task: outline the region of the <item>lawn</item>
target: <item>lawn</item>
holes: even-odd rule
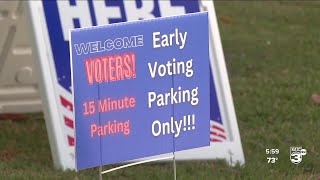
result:
[[[307,2],[280,2],[220,1],[215,3],[228,72],[245,155],[246,163],[244,167],[230,167],[223,161],[203,161],[177,162],[177,179],[315,179],[320,178],[320,136],[317,132],[320,126],[319,113],[320,107],[318,103],[311,100],[312,95],[320,92],[320,66],[319,59],[320,33],[319,28],[320,2],[313,1]],[[0,179],[98,179],[98,169],[94,168],[78,172],[57,170],[53,167],[43,114],[26,114],[26,121],[14,121],[10,120],[0,121]],[[173,179],[172,163],[151,163],[121,170],[104,175],[104,179]],[[291,146],[301,146],[307,150],[307,155],[303,157],[303,161],[297,165],[291,163],[289,154]],[[266,148],[277,148],[281,151],[275,164],[267,164]],[[105,170],[116,166],[105,166]]]

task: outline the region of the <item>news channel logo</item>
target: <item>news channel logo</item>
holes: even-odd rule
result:
[[[303,147],[290,147],[290,159],[293,164],[298,164],[302,162],[303,158],[303,155],[304,157],[307,153],[307,150],[302,148]]]

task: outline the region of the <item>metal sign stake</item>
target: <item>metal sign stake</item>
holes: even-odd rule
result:
[[[151,159],[141,161],[128,164],[124,165],[114,168],[104,171],[103,171],[100,173],[102,178],[102,175],[113,171],[128,167],[137,165],[146,163],[151,162],[163,160],[171,159],[175,156],[173,155],[171,156],[164,157]],[[100,168],[102,169],[101,165]]]

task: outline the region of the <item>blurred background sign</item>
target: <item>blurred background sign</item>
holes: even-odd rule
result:
[[[210,86],[211,90],[211,103],[218,100],[219,104],[210,104],[212,108],[210,113],[211,125],[211,146],[207,148],[201,148],[177,153],[177,159],[205,159],[226,158],[231,165],[237,162],[244,163],[244,157],[227,74],[213,2],[204,0],[194,1],[171,0],[165,1],[160,0],[130,1],[103,1],[83,0],[53,1],[0,1],[0,113],[35,112],[44,111],[51,150],[55,167],[66,169],[75,167],[74,152],[74,121],[71,86],[69,50],[69,29],[128,21],[183,14],[208,10],[209,14],[211,31],[210,48],[211,69],[213,74]]]

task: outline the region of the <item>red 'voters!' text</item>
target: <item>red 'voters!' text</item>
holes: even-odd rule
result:
[[[91,59],[85,59],[84,64],[85,62],[85,67],[87,79],[88,84],[91,85],[94,83],[110,82],[128,79],[135,78],[136,78],[136,57],[134,52],[128,52],[130,53],[116,54],[98,57]]]

